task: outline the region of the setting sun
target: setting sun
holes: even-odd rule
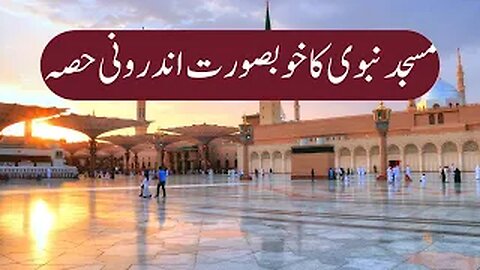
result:
[[[64,139],[68,142],[88,141],[88,137],[82,133],[77,131],[60,127],[52,126],[42,122],[37,121],[33,121],[32,128],[32,135],[35,137],[50,139],[59,140]],[[24,132],[24,122],[20,122],[12,125],[4,129],[2,133],[7,136],[23,136]]]

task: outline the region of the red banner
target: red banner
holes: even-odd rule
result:
[[[44,81],[53,92],[62,97],[75,100],[405,100],[418,97],[430,89],[438,77],[439,69],[439,59],[437,50],[427,38],[415,32],[405,30],[357,31],[173,31],[140,30],[136,31],[116,30],[67,31],[53,38],[44,50],[41,61],[41,70]]]

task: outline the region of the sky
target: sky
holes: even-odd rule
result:
[[[63,31],[75,29],[158,29],[264,29],[265,0],[146,0],[142,1],[124,0],[68,0],[42,0],[34,1],[0,0],[0,102],[66,107],[75,113],[90,114],[94,111],[97,116],[112,116],[124,118],[135,118],[135,101],[108,102],[104,101],[71,101],[58,97],[48,89],[42,80],[39,67],[41,54],[48,41]],[[430,39],[438,49],[441,62],[440,77],[454,85],[456,81],[456,47],[461,49],[465,75],[467,103],[480,103],[480,57],[480,1],[474,0],[451,1],[447,0],[405,0],[401,1],[367,0],[360,1],[352,0],[333,1],[329,0],[270,0],[270,13],[273,29],[411,29],[421,33]],[[204,123],[235,126],[239,124],[244,113],[249,114],[258,112],[258,102],[234,101],[148,101],[146,118],[155,122],[149,127],[149,132],[162,128]],[[376,106],[377,102],[300,101],[302,120],[368,113]],[[68,140],[78,140],[86,138],[57,128],[54,132],[47,126],[34,123],[34,135],[64,137]],[[293,118],[293,101],[284,101],[282,104],[288,121]],[[5,135],[21,133],[21,124],[2,130]],[[385,102],[395,110],[403,110],[406,102]],[[131,134],[133,129],[120,131]]]

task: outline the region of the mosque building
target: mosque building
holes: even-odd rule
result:
[[[239,142],[238,128],[206,124],[162,129],[152,135],[146,132],[151,121],[146,120],[146,101],[137,101],[137,120],[75,115],[66,115],[47,120],[52,124],[81,131],[89,136],[90,143],[63,145],[63,149],[70,153],[71,165],[85,167],[89,162],[89,171],[113,166],[123,168],[127,171],[166,166],[175,173],[186,173],[209,169],[218,171],[232,169],[254,171],[259,170],[296,175],[299,166],[307,171],[321,163],[327,168],[331,167],[348,169],[364,168],[371,173],[381,166],[381,149],[386,149],[387,163],[392,166],[410,167],[412,171],[433,172],[444,166],[454,166],[463,171],[473,171],[480,162],[480,104],[467,103],[463,69],[460,51],[457,49],[457,81],[455,86],[440,78],[427,93],[415,100],[408,100],[407,109],[390,113],[388,135],[381,145],[372,113],[350,116],[310,120],[301,120],[300,102],[294,101],[294,121],[285,121],[281,101],[259,101],[259,112],[244,117],[244,123],[251,125],[251,142],[246,146]],[[25,142],[31,141],[31,119],[51,115],[57,115],[65,109],[32,107],[10,104],[0,104],[0,128],[21,121],[26,121],[24,138]],[[64,160],[57,149],[51,147],[41,153],[35,150],[13,153],[6,137],[0,144],[0,162],[20,164],[19,160],[28,159],[33,165],[46,163],[55,166],[55,160]],[[107,131],[130,126],[135,128],[135,136],[98,137]],[[324,153],[308,159],[299,159],[299,150],[318,151],[308,153]],[[271,26],[267,7],[265,30],[270,30]],[[323,168],[319,174],[327,174]],[[80,155],[78,162],[73,159]]]
[[[428,92],[416,100],[410,100],[405,111],[392,112],[387,142],[387,158],[389,165],[409,166],[414,171],[438,171],[440,166],[455,166],[464,171],[473,171],[476,165],[480,163],[480,104],[467,104],[465,95],[464,74],[459,50],[457,52],[457,87],[452,85],[440,78]],[[378,136],[372,114],[350,116],[312,120],[283,122],[278,118],[271,119],[272,115],[278,115],[280,108],[273,106],[269,107],[260,102],[260,114],[247,116],[248,122],[253,125],[253,144],[248,147],[249,170],[272,170],[276,173],[290,173],[292,169],[292,148],[303,145],[333,146],[334,158],[332,166],[355,169],[359,167],[366,168],[368,172],[373,172],[375,167],[379,167],[379,153]],[[242,146],[238,146],[238,154],[242,151]],[[243,165],[243,160],[239,160],[240,169]],[[265,108],[278,111],[273,112]],[[297,103],[295,109],[299,110]]]
[[[476,165],[480,163],[480,104],[467,104],[466,99],[466,89],[464,81],[464,74],[460,52],[457,49],[457,81],[455,86],[440,78],[428,92],[416,100],[409,100],[405,111],[392,112],[387,141],[387,161],[390,165],[409,166],[412,171],[438,171],[440,166],[455,166],[464,171],[473,171]],[[259,113],[246,116],[245,120],[253,126],[253,142],[248,147],[247,163],[250,172],[257,170],[272,171],[276,173],[292,173],[292,148],[303,146],[330,147],[334,152],[330,166],[356,169],[360,166],[370,172],[374,172],[374,168],[379,167],[380,159],[379,139],[372,113],[360,115],[311,120],[300,120],[300,105],[297,99],[294,103],[294,121],[285,121],[281,101],[259,101]],[[244,168],[243,145],[220,138],[212,142],[209,152],[210,166],[215,169]],[[198,151],[193,145],[188,147],[171,147],[170,160],[180,160],[190,156],[187,163],[189,168],[198,168]],[[265,30],[271,30],[269,11],[267,7]],[[145,115],[145,104],[141,103],[137,110]],[[146,151],[141,160],[147,160]],[[153,151],[148,158],[153,161]],[[178,163],[171,166],[178,168]]]

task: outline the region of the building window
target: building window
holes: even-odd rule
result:
[[[438,124],[443,124],[444,122],[444,117],[443,113],[439,113],[437,117],[437,120]]]

